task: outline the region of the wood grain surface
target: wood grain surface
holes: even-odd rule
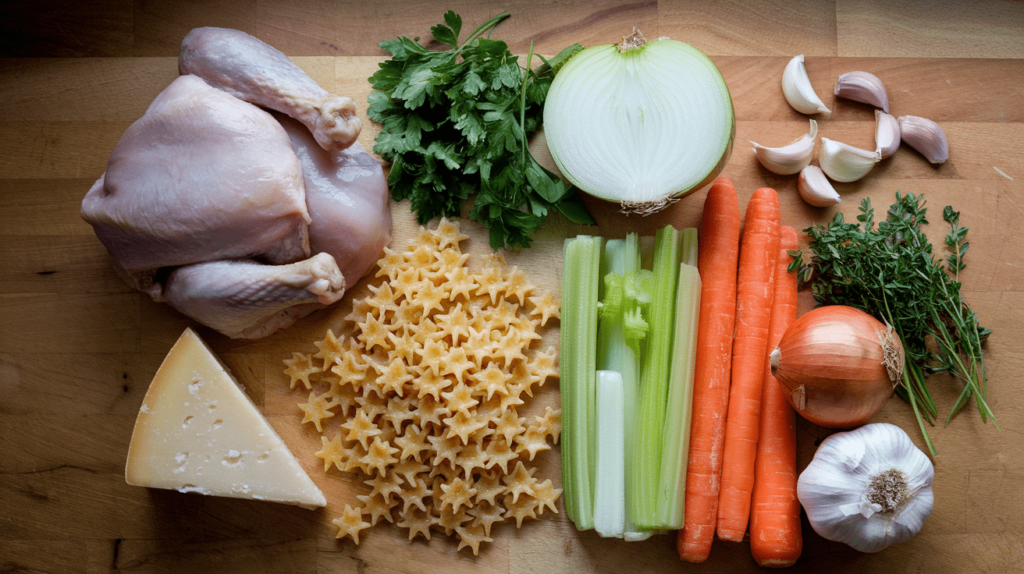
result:
[[[1024,207],[1024,6],[1021,2],[873,0],[728,1],[496,0],[337,2],[329,0],[114,0],[99,2],[42,1],[6,3],[0,20],[0,572],[697,572],[720,573],[756,571],[747,543],[716,542],[707,564],[681,564],[671,535],[631,544],[577,532],[562,514],[496,528],[494,539],[476,558],[442,536],[408,543],[403,529],[381,524],[366,533],[361,546],[336,541],[330,521],[365,488],[354,475],[321,472],[316,432],[300,426],[299,393],[289,392],[281,361],[340,324],[352,297],[264,340],[239,341],[198,329],[233,371],[330,500],[327,509],[317,510],[132,487],[124,483],[125,458],[135,417],[155,369],[189,320],[128,287],[112,271],[107,253],[79,214],[81,198],[101,173],[118,138],[177,74],[176,57],[181,39],[193,26],[214,25],[242,29],[281,49],[325,88],[360,101],[365,126],[360,141],[369,149],[379,127],[365,119],[366,79],[385,56],[376,43],[400,35],[425,37],[447,8],[460,12],[468,29],[502,11],[513,15],[493,32],[516,52],[554,53],[571,43],[610,43],[637,26],[649,37],[668,36],[691,43],[711,56],[728,83],[737,113],[736,147],[726,170],[740,191],[742,207],[755,187],[772,186],[780,192],[784,222],[799,228],[830,219],[837,209],[852,218],[863,196],[884,209],[897,191],[925,193],[933,215],[951,203],[972,231],[964,289],[983,323],[995,331],[986,347],[992,405],[1002,432],[967,409],[948,426],[929,429],[936,446],[935,508],[919,537],[870,556],[819,538],[804,521],[804,553],[794,572],[1007,572],[1024,570],[1024,342]],[[835,209],[811,209],[795,193],[795,177],[775,176],[759,166],[745,142],[780,145],[807,131],[807,119],[786,105],[779,83],[787,59],[804,52],[809,75],[819,94],[828,94],[841,72],[872,71],[887,84],[893,115],[913,114],[939,121],[949,139],[950,161],[935,168],[906,146],[858,183],[836,185],[844,200]],[[670,223],[680,227],[697,224],[705,194],[703,189],[651,219],[628,218],[591,199],[599,230],[552,219],[531,249],[508,256],[538,283],[559,291],[562,239],[581,232],[618,236]],[[873,147],[874,115],[870,107],[826,96],[832,115],[819,120],[820,134],[861,147]],[[922,446],[909,406],[894,398],[874,420],[899,424]],[[799,467],[804,468],[826,431],[802,421],[798,427]],[[961,389],[955,381],[936,375],[929,380],[941,413],[949,410]],[[393,204],[396,245],[417,230],[407,204]],[[557,449],[539,455],[541,476],[560,481]],[[467,220],[471,252],[487,251],[484,230]],[[534,401],[534,409],[558,402],[557,388],[549,383]],[[534,154],[552,167],[542,136],[532,143]],[[945,229],[933,222],[928,235],[940,246]],[[802,292],[801,312],[813,305],[808,293]]]

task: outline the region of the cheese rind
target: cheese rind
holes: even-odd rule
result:
[[[127,484],[221,496],[273,501],[313,508],[326,506],[325,498],[265,418],[216,356],[191,329],[186,329],[170,351],[156,374],[144,399],[133,431],[126,468]]]

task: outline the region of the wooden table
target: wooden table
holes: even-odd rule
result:
[[[717,542],[706,565],[686,566],[676,558],[673,535],[630,544],[577,532],[562,514],[496,530],[495,540],[476,558],[441,536],[408,544],[404,531],[387,525],[371,529],[360,547],[336,542],[330,520],[364,488],[353,475],[324,474],[312,452],[319,444],[314,433],[299,424],[298,395],[288,391],[280,362],[339,324],[349,300],[262,341],[232,341],[202,328],[200,332],[226,361],[331,500],[327,509],[314,512],[282,505],[188,495],[127,486],[122,475],[132,426],[144,393],[162,358],[189,320],[127,287],[112,271],[107,253],[79,216],[80,202],[123,132],[175,76],[179,41],[193,26],[212,25],[243,29],[284,51],[324,87],[359,100],[364,113],[368,77],[385,54],[375,44],[398,35],[426,37],[448,7],[460,12],[469,29],[500,11],[514,14],[493,33],[524,54],[532,39],[537,52],[551,54],[576,41],[589,45],[614,41],[637,25],[649,38],[665,35],[691,43],[711,56],[731,88],[737,119],[736,148],[724,173],[736,182],[743,206],[754,188],[771,185],[780,192],[784,222],[798,228],[830,219],[835,209],[811,209],[795,193],[795,177],[778,177],[760,168],[745,142],[780,145],[807,131],[807,119],[789,108],[778,86],[787,59],[802,52],[818,94],[829,94],[839,74],[857,69],[873,72],[887,83],[893,115],[913,114],[939,121],[949,138],[950,160],[936,169],[905,147],[859,183],[836,185],[843,198],[837,209],[853,217],[863,196],[883,210],[897,190],[926,194],[935,220],[946,203],[960,209],[972,243],[963,285],[982,322],[995,331],[987,345],[991,403],[1003,431],[999,432],[968,409],[948,426],[930,429],[936,447],[935,508],[918,538],[871,556],[819,539],[805,522],[805,550],[796,570],[878,572],[1008,572],[1024,565],[1024,401],[1019,374],[1024,365],[1024,244],[1020,231],[1024,154],[1024,5],[1013,2],[802,1],[781,3],[572,0],[545,5],[525,0],[436,4],[399,0],[357,3],[233,0],[190,2],[127,0],[115,2],[33,2],[5,8],[0,15],[0,385],[0,570],[20,572],[364,572],[387,571],[607,572],[754,571],[747,544]],[[567,235],[595,231],[553,219],[532,249],[509,256],[540,284],[558,290],[561,240]],[[614,236],[659,225],[695,226],[704,197],[702,190],[651,219],[626,218],[591,200],[602,233]],[[821,134],[865,149],[874,147],[872,109],[825,96],[834,113],[819,122]],[[909,406],[896,398],[875,419],[900,424],[922,446]],[[824,431],[803,422],[799,427],[799,467],[806,465]],[[941,412],[951,408],[960,387],[946,378],[930,379]],[[406,204],[396,204],[395,243],[402,243],[415,230]],[[556,450],[541,455],[541,477],[560,477]],[[480,228],[466,222],[474,252],[487,250]],[[369,149],[378,127],[366,120],[361,140]],[[548,384],[537,404],[556,403],[558,390]],[[928,234],[941,246],[942,225],[934,222]],[[542,139],[533,150],[549,162]],[[802,293],[801,311],[811,308],[810,295]]]

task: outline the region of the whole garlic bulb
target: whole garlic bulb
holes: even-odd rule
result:
[[[926,455],[916,447],[906,433],[897,426],[885,423],[874,423],[850,431],[831,435],[821,444],[812,461],[798,479],[797,494],[813,529],[825,539],[845,543],[862,552],[877,552],[894,543],[906,541],[918,533],[932,509],[934,501],[932,486],[934,475],[933,465]]]

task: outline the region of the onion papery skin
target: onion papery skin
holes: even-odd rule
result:
[[[675,200],[709,184],[725,166],[731,154],[736,127],[731,97],[720,72],[702,52],[682,42],[661,38],[621,53],[613,44],[590,47],[573,57],[557,74],[548,93],[544,110],[544,133],[552,156],[561,173],[582,191],[601,199],[622,204],[623,211],[645,214],[656,212]]]
[[[883,362],[885,355],[882,342],[888,330],[886,326],[865,312],[846,306],[829,306],[816,308],[802,316],[788,328],[771,357],[772,374],[787,391],[786,396],[796,412],[812,423],[829,428],[850,428],[864,424],[882,409],[894,393],[895,387]],[[890,340],[899,357],[901,372],[903,354],[900,340],[894,335]]]

